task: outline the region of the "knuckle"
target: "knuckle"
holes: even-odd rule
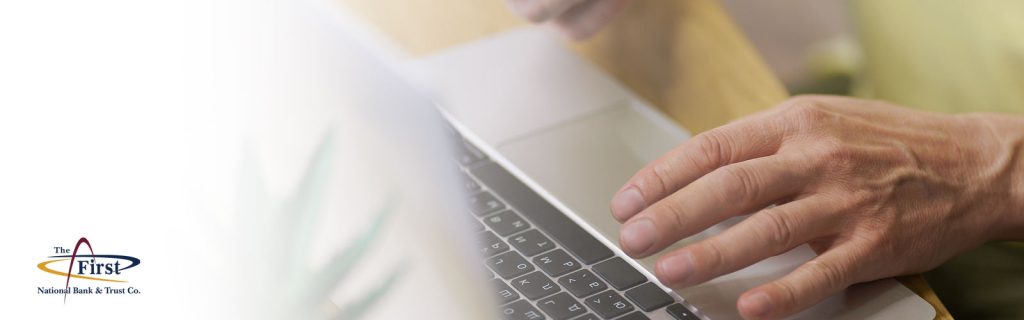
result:
[[[663,194],[668,192],[672,174],[672,170],[664,165],[666,164],[657,163],[644,170],[643,177],[641,183],[641,188],[647,189],[650,188],[654,188],[658,194]],[[641,190],[644,196],[653,196],[646,193],[645,190]]]
[[[847,146],[844,142],[837,138],[827,138],[822,140],[822,149],[826,158],[835,161],[842,161],[851,159],[853,155],[851,148]]]
[[[698,262],[705,266],[706,269],[715,270],[724,267],[728,261],[725,261],[725,257],[722,252],[722,246],[713,238],[703,241],[702,240],[700,247],[700,255],[702,262]]]
[[[828,137],[820,139],[816,144],[817,156],[820,165],[830,168],[848,168],[854,164],[856,154],[853,148],[837,137]]]
[[[815,127],[828,117],[826,110],[822,107],[822,103],[819,98],[807,96],[798,96],[789,99],[783,105],[784,110],[783,115],[791,121],[797,123],[801,129],[806,130]]]
[[[846,280],[847,278],[846,270],[839,263],[828,262],[816,260],[813,260],[806,263],[804,267],[809,274],[818,278],[820,282],[818,283],[821,287],[817,289],[826,292],[844,288],[847,284]]]
[[[684,217],[685,214],[681,205],[674,202],[670,205],[670,210],[672,218],[672,223],[677,232],[681,232],[683,230],[687,227],[686,219]]]
[[[863,251],[876,253],[880,255],[894,257],[899,254],[895,244],[888,233],[891,226],[879,218],[869,217],[870,220],[866,222],[864,226],[854,230],[854,236],[858,241],[859,248]]]
[[[753,171],[746,167],[738,165],[731,165],[718,169],[717,178],[720,182],[714,189],[720,200],[724,203],[731,203],[735,202],[748,203],[758,199],[759,191],[757,180],[757,176]]]
[[[694,165],[703,171],[709,171],[715,164],[722,163],[729,160],[728,137],[720,130],[714,129],[700,134],[694,138],[697,144],[698,152],[692,153],[693,157]]]
[[[789,216],[777,209],[776,208],[766,209],[756,215],[760,217],[760,223],[763,227],[757,229],[764,233],[760,237],[769,243],[782,246],[787,248],[795,244],[794,229],[793,231],[794,224]]]
[[[675,201],[666,199],[665,201],[659,201],[652,206],[650,211],[659,218],[663,218],[674,231],[676,233],[684,232],[689,224],[687,222],[685,206],[679,201]]]
[[[785,281],[777,281],[773,283],[777,291],[777,296],[774,298],[778,299],[777,302],[780,305],[781,309],[790,309],[797,304],[797,300],[798,296],[797,291],[793,284],[789,282]]]
[[[863,220],[853,222],[852,225],[851,230],[848,236],[850,242],[864,248],[868,248],[877,249],[882,242],[881,236],[876,229],[884,227],[876,221],[875,222],[873,217],[868,217]]]

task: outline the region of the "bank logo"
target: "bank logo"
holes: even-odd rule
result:
[[[52,251],[54,255],[48,256],[46,260],[37,264],[38,268],[44,272],[64,278],[64,288],[48,287],[38,287],[37,294],[63,294],[65,303],[69,294],[113,295],[120,294],[139,294],[140,292],[137,288],[120,286],[116,284],[129,282],[124,278],[124,272],[137,266],[142,262],[138,258],[126,255],[104,254],[96,254],[93,250],[92,246],[88,239],[81,237],[72,249],[59,246],[54,246]],[[87,281],[85,286],[71,286],[71,278]],[[80,253],[83,243],[88,248],[89,254]]]

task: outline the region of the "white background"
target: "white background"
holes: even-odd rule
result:
[[[331,196],[308,261],[314,268],[371,219],[356,214],[378,205],[381,191],[397,184],[404,193],[419,193],[405,204],[420,215],[397,219],[384,242],[398,249],[378,252],[350,284],[331,293],[334,302],[343,303],[387,267],[408,258],[418,261],[393,299],[422,298],[429,287],[435,301],[421,306],[398,300],[370,315],[371,320],[400,317],[415,309],[419,318],[473,318],[458,300],[481,296],[476,288],[459,282],[470,276],[456,250],[427,256],[415,247],[450,248],[441,243],[466,240],[439,228],[447,221],[425,218],[445,205],[439,194],[447,182],[413,167],[393,167],[424,145],[410,142],[385,153],[377,153],[389,140],[359,137],[372,127],[342,109],[362,75],[335,62],[347,59],[345,50],[331,43],[336,33],[326,28],[294,29],[277,15],[285,1],[197,0],[165,1],[107,0],[0,1],[0,292],[0,319],[236,319],[238,308],[260,311],[277,307],[270,302],[282,292],[243,290],[237,282],[270,283],[276,275],[253,273],[249,263],[288,257],[233,256],[224,239],[245,217],[236,210],[237,185],[244,146],[251,147],[268,190],[268,202],[277,203],[288,198],[329,126],[339,128],[337,167]],[[122,274],[142,295],[69,295],[65,304],[62,295],[37,295],[37,287],[63,287],[64,278],[40,271],[35,265],[53,254],[53,246],[73,247],[79,237],[88,237],[97,254],[129,255],[141,259],[141,265]],[[414,185],[387,179],[407,175],[435,183],[428,193]],[[71,286],[103,285],[72,278]],[[487,301],[472,303],[482,311]],[[400,237],[412,234],[418,243]],[[394,171],[378,171],[389,164]]]

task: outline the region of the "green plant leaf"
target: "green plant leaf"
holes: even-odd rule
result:
[[[321,303],[333,289],[342,284],[344,280],[357,265],[368,250],[379,237],[383,228],[395,209],[396,201],[388,197],[377,212],[373,221],[368,227],[365,232],[350,243],[341,251],[332,256],[326,265],[310,279],[300,301],[305,301],[311,304]]]
[[[385,280],[376,287],[361,298],[348,304],[340,310],[338,314],[332,319],[339,320],[357,320],[362,318],[390,291],[405,273],[408,267],[408,263],[401,263],[400,266],[396,267]]]

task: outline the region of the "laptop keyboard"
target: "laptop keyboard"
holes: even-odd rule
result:
[[[462,172],[462,185],[469,196],[467,200],[473,221],[469,224],[478,232],[478,248],[485,259],[484,264],[493,277],[490,283],[500,307],[501,317],[508,320],[588,320],[592,319],[641,320],[658,312],[665,313],[678,320],[694,320],[699,319],[692,311],[668,294],[585,230],[468,142],[459,138],[457,160]]]

